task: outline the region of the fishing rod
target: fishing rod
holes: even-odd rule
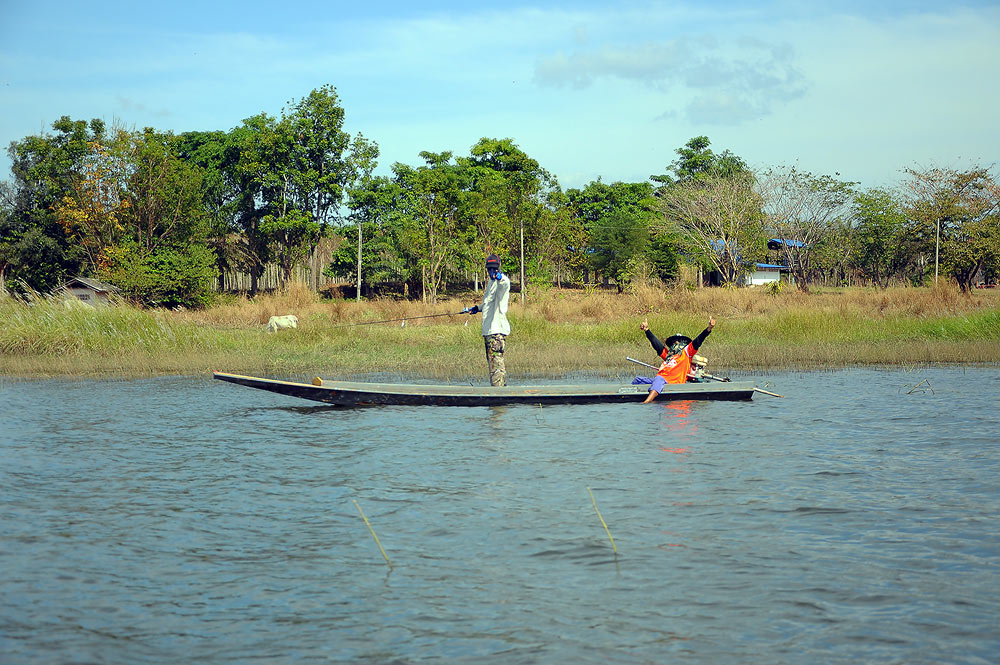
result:
[[[696,376],[699,378],[706,378],[717,381],[724,382],[730,382],[731,380],[727,377],[718,377],[704,372]],[[649,364],[632,358],[628,356],[626,359],[634,363],[638,364],[654,369],[660,369],[655,366]]]
[[[706,373],[702,373],[699,378],[705,378],[721,382],[730,382],[731,380],[727,377],[719,377]],[[625,357],[628,361],[654,369],[658,369],[657,367],[630,357]],[[785,397],[779,394],[754,387],[754,391],[776,397],[783,398]]]
[[[464,310],[456,313],[446,313],[440,314],[405,317],[393,319],[365,322],[353,323],[337,324],[331,327],[348,327],[370,325],[380,324],[384,323],[403,322],[403,326],[407,320],[412,320],[450,316],[455,316],[459,314],[463,314],[468,313],[468,310]]]

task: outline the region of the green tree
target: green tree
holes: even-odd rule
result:
[[[678,158],[666,168],[674,175],[666,174],[649,176],[651,180],[663,186],[721,177],[728,178],[746,175],[750,170],[742,159],[728,150],[715,154],[710,148],[710,142],[707,136],[699,136],[691,139],[682,147],[675,150]]]
[[[1000,224],[997,220],[1000,207],[1000,186],[986,168],[975,168],[964,171],[939,168],[921,170],[909,169],[907,212],[934,240],[933,246],[936,283],[939,266],[957,282],[962,291],[969,292],[977,275],[997,262],[1000,255]]]
[[[516,255],[520,274],[521,301],[527,297],[526,255],[538,252],[532,247],[548,234],[543,225],[555,222],[557,218],[544,214],[550,192],[558,186],[554,178],[533,159],[518,147],[511,138],[499,139],[482,138],[470,149],[470,158],[458,162],[470,169],[472,179],[469,186],[476,194],[477,199],[467,205],[478,222],[477,226],[480,236],[485,238],[486,250],[502,255]]]
[[[387,180],[383,178],[379,179],[374,176],[374,171],[378,164],[379,148],[377,144],[368,140],[359,133],[353,140],[348,161],[349,184],[347,190],[347,207],[349,211],[349,220],[355,223],[357,234],[357,242],[355,247],[356,261],[356,297],[359,302],[362,296],[363,270],[364,228],[366,224],[370,227],[377,226],[384,214],[387,200],[384,195],[387,185]]]
[[[171,145],[178,157],[189,164],[198,167],[202,175],[202,203],[209,227],[206,243],[215,253],[218,273],[224,278],[227,272],[236,271],[249,272],[254,262],[246,237],[242,232],[236,216],[237,210],[235,194],[226,173],[234,167],[230,161],[239,153],[228,146],[233,137],[225,131],[209,131],[205,132],[188,132],[173,138]]]
[[[630,183],[616,182],[608,185],[599,180],[589,183],[583,190],[573,189],[566,192],[572,214],[587,234],[587,243],[577,249],[588,257],[588,266],[617,281],[620,291],[627,279],[628,266],[639,260],[650,260],[650,225],[655,215],[656,202],[653,196],[653,186],[649,183]]]
[[[908,220],[900,202],[892,193],[881,189],[871,189],[855,194],[853,204],[853,215],[852,254],[853,262],[865,277],[878,287],[884,289],[888,287],[892,279],[902,275],[905,269],[912,264],[915,254],[914,237],[908,226]]]
[[[201,171],[181,159],[171,149],[172,137],[148,128],[141,132],[115,131],[108,141],[93,141],[92,157],[77,182],[75,196],[66,198],[59,208],[60,218],[68,234],[90,252],[97,276],[118,287],[130,298],[144,304],[200,306],[206,303],[215,276],[213,252],[204,246],[209,229],[202,198]]]
[[[439,290],[447,270],[454,267],[454,261],[470,244],[475,231],[463,211],[463,192],[468,188],[467,171],[453,162],[451,152],[433,153],[425,151],[420,153],[426,164],[415,169],[399,163],[393,166],[396,182],[402,193],[397,200],[404,208],[399,229],[401,244],[409,248],[410,257],[421,269],[422,300],[436,302]]]
[[[246,255],[249,260],[250,284],[250,295],[256,295],[259,285],[259,279],[265,265],[270,260],[268,238],[260,228],[262,218],[271,213],[270,206],[284,181],[276,175],[273,165],[280,155],[280,150],[276,148],[276,119],[263,113],[244,120],[240,126],[232,130],[226,148],[224,176],[230,196],[233,219],[246,241]]]
[[[81,247],[75,246],[60,224],[56,210],[66,197],[74,194],[79,177],[91,155],[91,143],[104,137],[105,124],[102,120],[74,121],[68,115],[51,124],[56,133],[31,136],[11,143],[7,150],[12,162],[13,180],[9,216],[6,223],[7,246],[5,251],[9,279],[19,280],[37,291],[49,291],[70,275],[86,273],[87,259]]]
[[[289,143],[285,163],[276,165],[287,177],[294,191],[292,207],[307,213],[312,220],[324,227],[339,220],[339,210],[352,174],[352,167],[349,155],[351,136],[343,130],[345,113],[335,88],[325,84],[300,100],[290,102],[289,108],[284,111],[278,129]],[[363,150],[372,145],[365,140]]]
[[[622,209],[613,209],[592,227],[591,240],[593,249],[592,260],[593,267],[615,280],[619,294],[630,281],[629,270],[634,259],[645,255],[649,247],[649,236],[648,219]]]
[[[283,210],[276,214],[266,214],[260,219],[259,230],[268,239],[270,246],[269,254],[278,266],[282,285],[289,284],[294,267],[304,259],[308,257],[320,236],[320,226],[311,220],[309,213],[292,208]]]
[[[123,296],[134,302],[146,306],[172,307],[181,306],[192,308],[201,307],[209,303],[212,283],[216,276],[214,252],[203,245],[194,245],[181,249],[167,246],[150,253],[132,239],[107,249],[104,263],[99,273],[101,278],[119,289]]]
[[[312,91],[306,98],[289,103],[280,120],[263,113],[246,119],[241,126],[233,130],[227,147],[225,175],[232,202],[233,218],[247,241],[247,253],[251,258],[251,293],[256,293],[264,265],[273,260],[283,263],[281,270],[286,282],[292,272],[287,260],[299,260],[314,251],[319,238],[326,234],[328,225],[339,223],[341,207],[351,174],[349,156],[350,136],[343,131],[344,111],[334,88],[328,85]],[[292,247],[288,242],[301,243]]]

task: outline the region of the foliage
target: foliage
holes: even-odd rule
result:
[[[883,289],[888,288],[892,279],[903,275],[904,270],[913,263],[914,249],[914,238],[907,219],[899,201],[889,192],[877,188],[855,194],[853,205],[854,230],[853,237],[853,260],[861,274]]]
[[[68,238],[59,223],[54,209],[68,196],[72,196],[79,174],[90,154],[90,146],[105,135],[105,124],[102,120],[76,121],[65,115],[51,125],[55,133],[27,137],[10,145],[8,151],[12,162],[13,192],[9,192],[9,212],[0,242],[5,242],[4,259],[9,276],[37,290],[47,291],[63,282],[67,276],[81,273],[86,259],[85,252]]]
[[[650,225],[655,215],[655,203],[652,184],[646,183],[626,183],[618,182],[608,185],[599,180],[588,184],[583,190],[571,189],[566,193],[573,215],[588,240],[574,249],[588,258],[585,265],[616,280],[620,292],[628,281],[629,265],[651,261]],[[659,257],[665,269],[669,272],[669,259],[663,264],[663,242],[656,244],[660,252]],[[660,234],[661,240],[669,236]]]
[[[842,181],[828,175],[819,176],[792,168],[766,170],[756,181],[764,205],[765,223],[770,235],[778,241],[779,253],[799,288],[807,291],[817,272],[814,259],[830,236],[831,229],[848,214],[848,204],[852,201],[854,183]]]
[[[647,253],[649,245],[649,230],[646,219],[623,210],[619,209],[612,211],[601,219],[600,223],[593,226],[591,235],[593,250],[591,259],[594,269],[604,273],[616,281],[620,293],[629,282],[631,273],[634,272],[635,262]]]
[[[98,274],[99,278],[119,288],[121,295],[131,301],[144,306],[174,307],[181,306],[192,308],[203,307],[210,302],[211,290],[216,274],[214,253],[204,246],[192,245],[186,248],[163,247],[151,252],[146,251],[133,240],[108,249]]]
[[[909,169],[907,212],[921,225],[925,234],[934,238],[935,280],[939,264],[955,279],[962,291],[967,292],[972,288],[975,277],[984,271],[995,270],[1000,260],[1000,186],[986,169],[980,168],[963,171],[939,168],[921,170]]]
[[[696,262],[706,262],[719,271],[725,284],[739,285],[755,263],[765,258],[766,244],[761,196],[755,189],[753,176],[744,174],[734,177],[709,176],[699,179],[692,179],[668,188],[661,196],[661,208],[664,218],[664,231],[682,234],[684,252]]]
[[[744,160],[728,151],[714,152],[707,136],[696,136],[676,151],[667,173],[639,183],[595,181],[563,192],[554,176],[509,138],[481,138],[465,156],[424,151],[419,166],[394,164],[391,175],[376,175],[380,148],[372,140],[344,132],[345,113],[335,89],[327,84],[286,105],[277,118],[260,112],[228,131],[189,132],[177,136],[148,128],[137,131],[61,117],[48,132],[10,144],[13,182],[0,184],[0,285],[48,291],[70,276],[104,276],[138,302],[203,303],[203,286],[218,271],[249,271],[253,296],[265,266],[278,266],[281,281],[287,285],[295,267],[315,251],[321,236],[338,234],[325,274],[357,281],[359,299],[366,288],[391,283],[433,302],[448,288],[479,287],[484,254],[497,253],[525,296],[530,286],[538,295],[564,280],[588,282],[592,271],[633,290],[650,280],[675,280],[683,263],[718,270],[729,285],[740,284],[755,262],[764,259],[767,238],[779,238],[771,259],[788,265],[802,290],[818,283],[872,283],[884,289],[893,281],[927,279],[931,263],[968,293],[976,281],[1000,276],[1000,185],[986,169],[910,169],[905,191],[854,192],[854,183],[784,167],[753,173]]]
[[[650,176],[650,180],[666,187],[672,185],[707,180],[714,178],[737,178],[749,174],[750,170],[743,159],[727,150],[717,154],[709,148],[710,142],[707,136],[699,136],[691,139],[682,147],[675,150],[678,157],[667,169],[673,173],[673,177],[667,174]]]

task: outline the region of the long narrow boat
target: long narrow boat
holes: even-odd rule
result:
[[[397,384],[315,380],[310,384],[214,372],[215,379],[290,396],[343,406],[393,405],[486,406],[517,404],[537,405],[613,403],[638,403],[643,401],[648,391],[648,385],[594,384],[487,387],[445,385]],[[716,383],[689,383],[665,386],[657,400],[751,400],[755,389],[753,382],[720,382]]]

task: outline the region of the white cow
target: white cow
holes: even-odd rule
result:
[[[298,320],[295,315],[284,315],[282,316],[274,316],[270,317],[267,327],[267,331],[272,333],[282,329],[286,329],[297,328]]]

